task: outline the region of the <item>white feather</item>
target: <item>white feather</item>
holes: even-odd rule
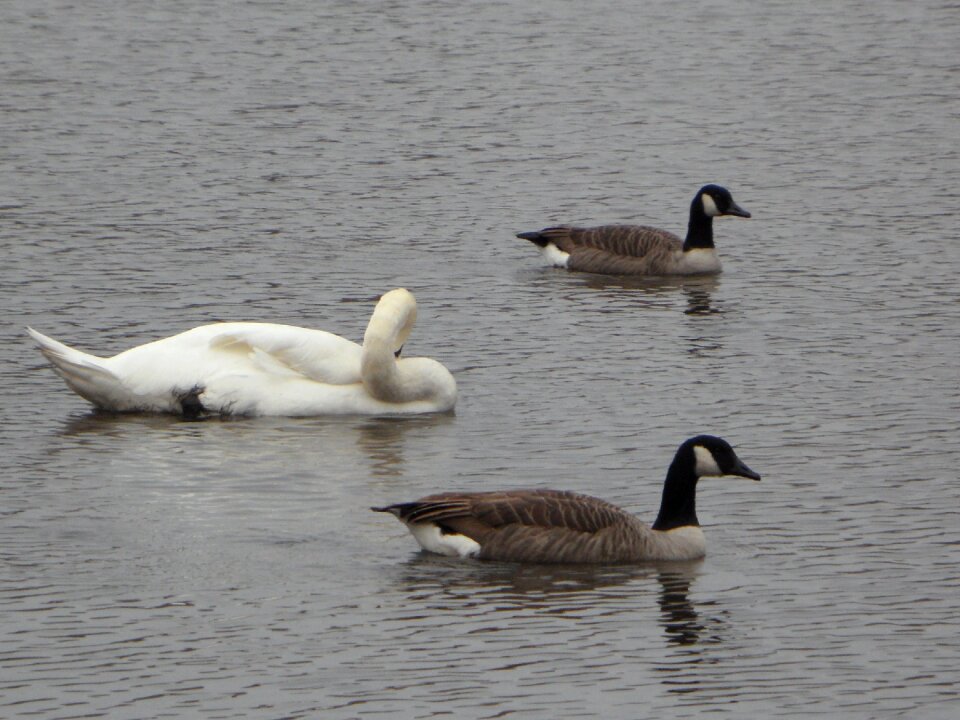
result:
[[[569,253],[562,251],[552,242],[548,242],[545,246],[540,249],[542,255],[550,265],[558,267],[566,267],[569,259]]]
[[[694,525],[686,525],[662,532],[656,542],[656,547],[662,556],[656,559],[673,560],[688,560],[703,557],[706,552],[705,537],[701,527]]]
[[[720,272],[722,266],[719,257],[715,248],[694,248],[683,252],[678,262],[678,266],[683,274],[698,274],[715,273]]]
[[[712,476],[719,476],[724,474],[719,467],[711,451],[700,445],[695,445],[693,448],[696,460],[695,470],[697,477]]]
[[[203,326],[105,358],[84,354],[30,329],[31,335],[71,389],[101,408],[117,411],[181,412],[181,398],[189,392],[199,392],[198,399],[207,412],[250,415],[403,414],[446,411],[454,406],[457,394],[455,379],[439,362],[426,358],[395,358],[394,353],[408,335],[417,311],[414,298],[407,290],[397,289],[383,295],[371,318],[363,346],[334,334],[319,330],[266,323],[227,323]]]
[[[423,549],[437,554],[454,557],[474,557],[480,552],[480,545],[472,539],[462,534],[444,534],[435,523],[406,523],[407,527]]]
[[[709,194],[705,193],[701,195],[701,197],[704,213],[710,217],[716,217],[721,215],[721,214],[713,198]]]

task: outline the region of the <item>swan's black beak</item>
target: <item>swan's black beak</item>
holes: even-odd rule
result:
[[[727,210],[722,214],[729,215],[746,218],[751,218],[751,213],[747,211],[741,207],[735,202],[731,201],[731,203]]]
[[[403,349],[403,345],[402,345],[394,352],[395,358],[399,358]]]
[[[753,480],[760,481],[762,477],[751,469],[738,458],[737,458],[734,467],[727,472],[727,474],[744,477]]]

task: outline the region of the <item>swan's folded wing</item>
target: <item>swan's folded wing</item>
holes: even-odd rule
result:
[[[248,323],[231,327],[213,336],[210,340],[211,350],[227,353],[238,353],[244,355],[260,370],[276,376],[288,375],[307,378],[313,381],[337,385],[360,382],[360,366],[361,348],[357,343],[324,331],[291,326]]]

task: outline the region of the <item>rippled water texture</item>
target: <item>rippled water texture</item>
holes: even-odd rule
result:
[[[712,717],[956,718],[960,701],[959,482],[960,245],[957,233],[960,8],[946,2],[560,2],[418,3],[7,0],[0,25],[0,223],[2,299],[0,477],[0,716],[33,718]],[[417,294],[421,318],[404,352],[434,356],[455,371],[462,393],[455,415],[406,419],[180,421],[172,418],[101,416],[66,389],[27,342],[24,325],[103,355],[207,322],[248,319],[302,324],[360,338],[377,295],[401,284]],[[699,431],[727,437],[764,481],[710,480],[701,486],[699,511],[710,549],[702,563],[634,568],[517,567],[424,557],[399,523],[366,508],[439,490],[554,487],[584,490],[654,518],[666,467],[679,441]],[[718,221],[715,235],[727,271],[715,280],[623,281],[549,270],[514,232],[557,223],[642,222],[683,232],[690,197],[705,181],[725,184],[754,219]]]

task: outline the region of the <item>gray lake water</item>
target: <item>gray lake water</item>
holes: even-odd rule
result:
[[[946,2],[592,2],[292,2],[7,0],[0,11],[0,241],[2,248],[0,547],[0,717],[218,718],[957,717],[960,656],[960,249],[956,219],[960,169],[960,5]],[[247,419],[188,422],[166,417],[100,415],[66,389],[26,340],[25,325],[101,355],[216,320],[261,320],[319,327],[359,340],[377,295],[399,285],[415,291],[421,315],[405,352],[435,357],[454,371],[462,393],[455,415],[404,419]],[[399,523],[366,508],[440,490],[554,487],[588,491],[653,520],[666,467],[681,440],[701,431],[728,438],[764,481],[705,480],[698,501],[710,552],[702,562],[638,567],[522,567],[424,557]],[[716,223],[726,273],[715,279],[629,281],[550,270],[515,232],[557,223],[640,222],[684,232],[689,199],[704,182],[723,183],[754,218]]]

